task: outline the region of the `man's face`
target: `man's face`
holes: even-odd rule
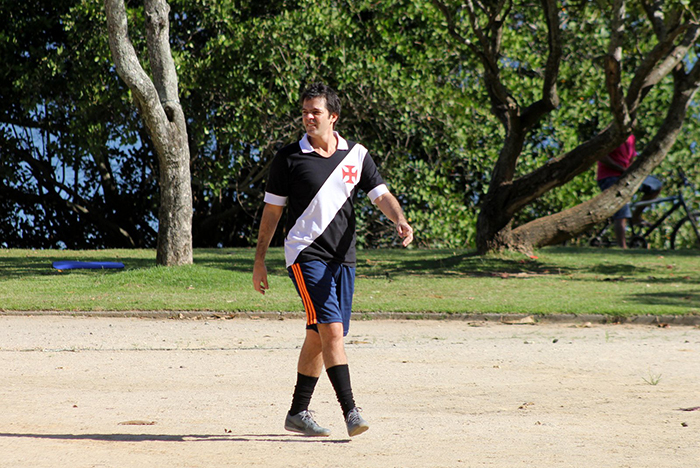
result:
[[[302,108],[302,120],[307,133],[311,137],[320,137],[333,130],[333,125],[338,118],[337,114],[330,114],[326,106],[326,100],[322,97],[314,97],[304,101]]]

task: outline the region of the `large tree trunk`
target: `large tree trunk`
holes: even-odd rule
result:
[[[527,135],[537,123],[559,105],[556,86],[562,51],[557,2],[553,0],[540,0],[548,31],[549,55],[545,66],[541,99],[528,106],[522,106],[500,78],[499,62],[501,51],[502,28],[510,12],[511,2],[485,3],[468,2],[460,7],[468,14],[470,35],[460,32],[461,26],[455,19],[455,11],[439,0],[432,1],[444,13],[451,35],[481,60],[492,113],[500,120],[505,132],[505,139],[492,173],[489,189],[482,200],[477,222],[476,246],[479,253],[507,249],[530,253],[534,247],[559,243],[583,232],[593,225],[609,217],[630,200],[647,175],[662,161],[674,142],[682,126],[688,106],[700,84],[700,62],[696,61],[688,74],[683,61],[700,36],[700,26],[696,20],[684,18],[680,7],[664,18],[661,2],[642,2],[658,41],[638,65],[626,90],[622,85],[622,45],[624,37],[625,0],[614,0],[610,14],[610,40],[605,58],[605,83],[610,105],[610,124],[590,140],[521,177],[515,178],[517,164]],[[593,199],[560,213],[538,219],[519,227],[513,227],[513,219],[518,212],[550,190],[565,184],[586,170],[622,143],[633,130],[639,106],[649,90],[672,72],[674,76],[674,96],[667,110],[667,116],[650,143],[617,184]]]
[[[158,157],[160,173],[160,197],[157,263],[166,266],[192,264],[192,200],[189,150],[185,118],[178,97],[178,80],[169,45],[169,5],[163,0],[145,0],[146,28],[149,60],[153,74],[153,82],[143,69],[129,38],[126,10],[123,0],[105,0],[110,46],[118,74],[130,89],[144,121]]]
[[[564,211],[532,221],[508,232],[507,244],[525,252],[531,252],[533,248],[560,243],[580,234],[609,217],[629,201],[652,170],[659,165],[675,142],[683,124],[687,108],[698,88],[700,73],[700,68],[696,67],[692,75],[677,78],[674,96],[665,120],[653,139],[644,149],[616,184],[592,199]]]

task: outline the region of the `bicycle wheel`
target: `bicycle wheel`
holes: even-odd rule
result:
[[[693,216],[696,222],[696,226],[700,229],[700,211],[695,211],[678,222],[674,228],[671,237],[671,249],[679,249],[700,248],[700,241],[696,234],[691,221],[690,216]]]
[[[612,243],[608,237],[595,236],[591,238],[590,237],[588,244],[592,247],[609,247],[613,244]]]
[[[638,235],[634,235],[630,240],[628,244],[630,248],[637,248],[646,249],[648,248],[648,244],[646,240],[643,236]]]

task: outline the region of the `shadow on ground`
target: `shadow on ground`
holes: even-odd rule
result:
[[[288,443],[331,443],[340,444],[349,443],[350,439],[316,438],[311,438],[302,436],[283,434],[245,434],[241,435],[225,434],[221,435],[211,434],[124,434],[47,434],[25,433],[0,433],[0,438],[25,438],[34,439],[67,440],[111,441],[120,442],[147,442],[151,441],[162,442],[220,441],[232,442],[265,442]]]

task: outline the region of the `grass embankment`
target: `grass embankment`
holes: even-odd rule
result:
[[[690,315],[700,313],[700,264],[696,251],[651,251],[560,247],[539,250],[536,260],[514,254],[476,256],[468,251],[444,250],[372,250],[359,252],[354,311],[359,312],[389,312],[479,314],[601,314],[624,317],[639,315]],[[195,251],[193,265],[179,268],[155,267],[155,251],[146,250],[60,251],[0,250],[0,311],[216,311],[225,312],[301,311],[302,307],[284,267],[282,249],[272,249],[267,256],[271,290],[264,297],[252,290],[253,249],[200,249]],[[72,270],[60,272],[51,267],[52,261],[65,259],[91,261],[121,261],[127,267],[123,270]]]

